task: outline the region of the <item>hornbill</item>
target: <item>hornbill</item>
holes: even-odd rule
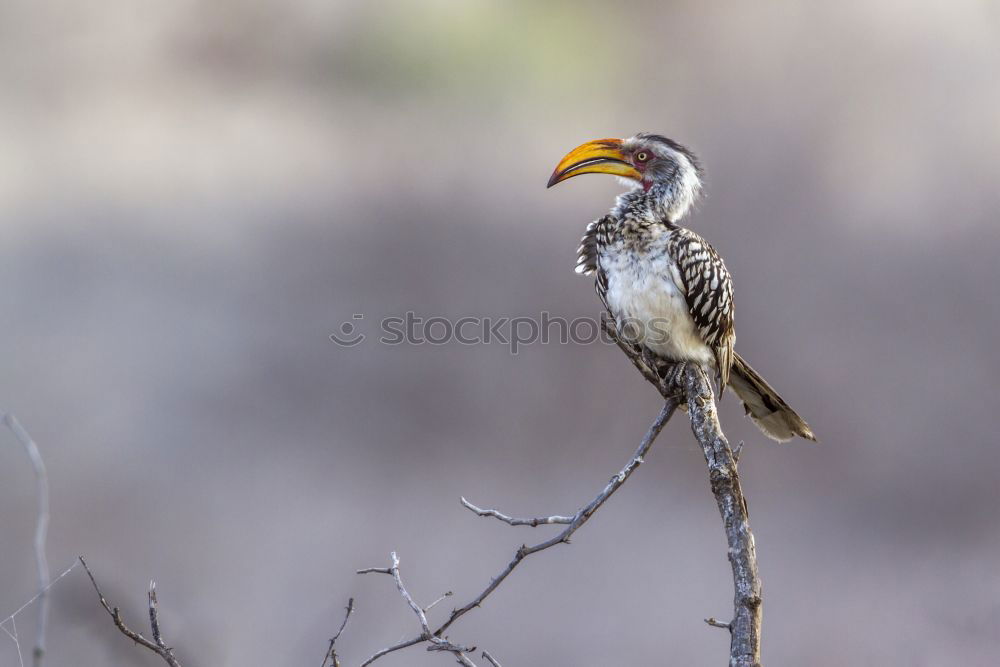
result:
[[[596,276],[596,291],[615,322],[619,335],[639,346],[644,357],[652,357],[658,372],[666,365],[693,362],[715,373],[721,393],[728,385],[743,403],[747,413],[767,436],[783,442],[797,435],[815,441],[811,428],[735,350],[733,283],[721,257],[702,237],[678,224],[700,194],[702,170],[694,153],[678,143],[660,135],[641,133],[626,139],[599,139],[585,143],[567,154],[553,171],[548,187],[580,174],[599,173],[617,175],[631,188],[619,196],[610,214],[588,225],[579,250],[577,273]]]

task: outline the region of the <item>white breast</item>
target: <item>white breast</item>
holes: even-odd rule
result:
[[[711,367],[715,360],[713,352],[702,340],[690,315],[683,291],[681,278],[669,256],[664,250],[665,238],[656,240],[647,250],[641,251],[618,244],[601,249],[600,264],[607,278],[606,301],[619,326],[619,330],[663,358],[678,361],[694,361]]]

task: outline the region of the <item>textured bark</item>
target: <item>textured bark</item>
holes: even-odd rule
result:
[[[711,380],[697,364],[682,364],[668,367],[660,360],[644,355],[641,349],[618,337],[613,322],[604,321],[604,329],[648,381],[653,384],[668,403],[682,395],[687,407],[693,433],[701,446],[708,466],[710,486],[723,520],[735,590],[733,619],[726,624],[707,618],[708,625],[727,628],[731,633],[730,667],[758,667],[761,663],[762,589],[758,571],[754,538],[750,528],[746,502],[742,492],[737,467],[737,460],[719,424]]]
[[[760,665],[760,639],[762,615],[761,585],[758,572],[754,538],[750,528],[746,503],[741,488],[736,462],[718,421],[711,383],[703,370],[694,364],[685,366],[683,381],[692,430],[702,448],[709,470],[710,485],[724,523],[728,546],[728,557],[731,565],[735,590],[733,619],[728,624],[731,635],[730,666],[735,667],[755,667]]]

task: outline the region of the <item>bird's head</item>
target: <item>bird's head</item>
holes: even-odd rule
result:
[[[587,173],[601,173],[619,176],[633,187],[633,192],[623,197],[618,206],[643,204],[649,214],[664,217],[673,222],[683,217],[701,192],[701,169],[695,155],[681,144],[660,135],[641,133],[625,139],[598,139],[581,145],[566,155],[555,168],[548,182],[549,187],[575,176]]]

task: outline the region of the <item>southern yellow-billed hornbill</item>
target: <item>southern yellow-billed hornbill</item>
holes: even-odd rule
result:
[[[549,186],[584,173],[614,174],[627,180],[632,189],[619,196],[610,214],[589,225],[581,244],[577,272],[596,276],[597,291],[622,336],[641,347],[645,353],[668,362],[695,362],[717,373],[721,392],[728,385],[741,399],[748,414],[767,436],[782,442],[797,435],[815,441],[811,428],[735,351],[733,288],[729,273],[716,251],[696,233],[678,225],[701,191],[701,169],[693,152],[663,136],[642,133],[626,139],[599,139],[579,146],[563,158],[549,179]]]

